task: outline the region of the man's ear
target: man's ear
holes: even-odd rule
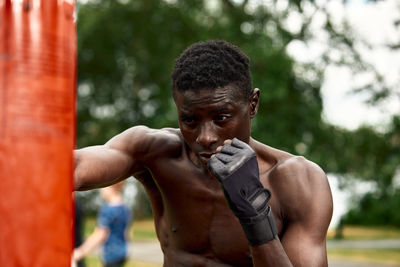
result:
[[[252,94],[249,99],[249,105],[250,117],[253,118],[255,117],[258,111],[259,104],[260,90],[257,88],[255,88],[252,93]]]

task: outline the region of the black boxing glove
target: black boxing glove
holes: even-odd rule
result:
[[[238,217],[250,245],[254,246],[264,244],[275,238],[277,234],[277,230],[273,215],[271,210],[267,203],[271,196],[270,191],[261,184],[259,177],[259,172],[256,154],[252,148],[247,144],[235,138],[234,138],[231,145],[224,145],[220,153],[215,154],[208,162],[208,166],[213,175],[218,179],[223,188],[225,196],[230,207],[234,214]]]

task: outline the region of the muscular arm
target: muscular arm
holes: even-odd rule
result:
[[[93,146],[74,151],[75,161],[75,170],[74,174],[75,186],[75,190],[85,190],[107,186],[113,184],[126,178],[137,172],[144,170],[146,163],[160,156],[167,156],[171,145],[175,145],[177,137],[168,130],[156,130],[141,126],[137,126],[129,129],[109,140],[105,145]]]
[[[312,163],[301,158],[294,158],[286,166],[282,166],[282,170],[278,170],[274,178],[281,178],[271,185],[275,188],[275,194],[282,206],[282,211],[286,226],[285,231],[281,237],[261,246],[251,248],[255,266],[264,266],[267,261],[269,266],[327,266],[326,241],[326,234],[332,215],[332,199],[330,189],[325,175],[321,169]]]
[[[75,159],[75,171],[74,175],[75,181],[75,190],[86,190],[110,185],[129,176],[130,170],[134,160],[127,154],[106,145],[99,146],[94,146],[74,151]]]

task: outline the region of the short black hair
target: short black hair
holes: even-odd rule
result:
[[[246,100],[250,97],[252,90],[252,84],[249,66],[249,59],[239,48],[232,44],[221,40],[210,40],[212,41],[199,42],[192,45],[185,50],[175,62],[174,68],[171,75],[172,81],[172,90],[184,91],[189,90],[214,89],[230,85],[237,87],[243,94]]]

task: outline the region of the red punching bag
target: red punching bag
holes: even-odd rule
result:
[[[73,0],[0,0],[0,266],[69,266],[73,246],[73,203],[72,199],[73,181],[73,150],[75,143],[75,94],[76,60],[76,27]]]

